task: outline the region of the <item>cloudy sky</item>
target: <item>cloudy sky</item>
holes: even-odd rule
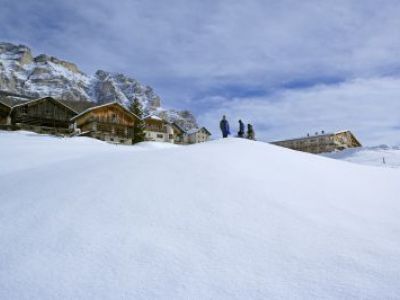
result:
[[[322,130],[329,131],[351,129],[365,145],[388,144],[400,144],[400,0],[331,0],[280,1],[258,0],[235,1],[229,0],[114,0],[24,1],[0,0],[0,40],[25,44],[33,49],[35,54],[45,53],[77,63],[83,71],[90,74],[99,69],[125,73],[154,88],[162,98],[165,106],[193,110],[202,124],[207,126],[218,136],[218,123],[222,114],[226,114],[234,130],[239,117],[255,125],[257,138],[268,141],[300,136]]]

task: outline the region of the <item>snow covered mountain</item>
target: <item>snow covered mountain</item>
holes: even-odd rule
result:
[[[16,94],[33,97],[51,96],[65,100],[89,101],[101,104],[113,101],[118,101],[128,107],[134,97],[139,98],[142,102],[146,112],[158,115],[162,114],[168,121],[177,121],[181,126],[190,129],[198,126],[194,117],[189,111],[166,110],[162,108],[160,98],[151,87],[143,85],[138,81],[123,74],[107,72],[99,69],[94,75],[90,76],[82,72],[75,64],[52,57],[44,54],[34,57],[30,49],[23,45],[16,45],[8,43],[0,43],[0,90]]]
[[[188,146],[148,143],[130,147],[112,145],[88,138],[60,138],[21,132],[0,132],[0,299],[398,299],[400,292],[399,276],[400,270],[400,170],[359,165],[286,149],[265,143],[233,138]]]

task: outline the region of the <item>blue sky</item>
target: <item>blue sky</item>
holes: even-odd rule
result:
[[[333,1],[279,1],[257,0],[235,1],[225,0],[205,1],[175,0],[164,1],[126,0],[14,1],[0,0],[0,40],[25,44],[31,47],[35,54],[45,53],[77,63],[82,70],[89,74],[99,69],[125,73],[153,87],[167,106],[194,110],[200,121],[218,135],[218,120],[225,113],[234,128],[239,117],[254,124],[258,138],[267,141],[304,135],[309,132],[352,129],[364,144],[400,144],[400,5],[400,1],[339,0]]]

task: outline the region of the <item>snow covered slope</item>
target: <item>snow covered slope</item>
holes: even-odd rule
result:
[[[391,147],[384,145],[379,146],[348,149],[340,152],[324,153],[323,156],[355,163],[360,164],[375,166],[393,168],[400,168],[400,146]]]
[[[0,299],[311,299],[397,299],[400,294],[400,170],[361,166],[290,150],[264,143],[237,139],[229,139],[188,146],[149,143],[138,146],[116,146],[85,138],[62,139],[23,133],[0,133]]]

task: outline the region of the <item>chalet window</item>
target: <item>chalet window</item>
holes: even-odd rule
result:
[[[163,138],[163,135],[161,134],[157,134],[157,138]]]
[[[117,122],[117,118],[116,114],[112,114],[112,122],[115,123]]]
[[[173,135],[171,134],[169,134],[169,139],[173,139]]]

